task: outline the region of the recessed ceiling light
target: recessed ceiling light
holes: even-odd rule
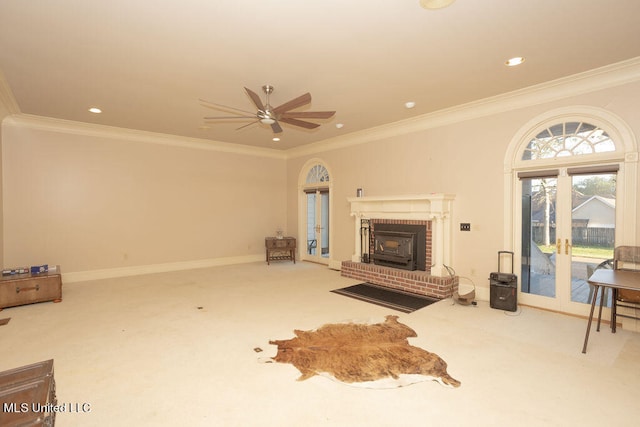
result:
[[[275,142],[281,141],[280,140],[280,138],[276,137],[275,137],[271,139]]]
[[[87,110],[90,112],[96,114],[102,113],[102,110],[100,108],[94,107],[92,107]]]
[[[420,4],[423,8],[431,10],[444,8],[452,4],[455,0],[420,0]]]
[[[410,109],[414,108],[416,104],[415,102],[411,101],[404,103],[405,108]]]
[[[343,128],[344,124],[340,123],[338,123],[334,126],[337,126],[335,127],[339,129]]]
[[[514,57],[505,61],[505,65],[510,66],[516,66],[522,64],[525,60],[525,58],[521,57]]]

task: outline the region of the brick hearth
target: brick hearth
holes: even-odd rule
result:
[[[444,299],[452,296],[453,292],[457,290],[459,281],[457,276],[451,277],[441,277],[433,276],[426,272],[417,270],[411,271],[364,263],[349,261],[343,261],[341,267],[341,275],[347,277],[378,285],[439,299]]]

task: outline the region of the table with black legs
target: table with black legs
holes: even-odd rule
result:
[[[623,289],[640,291],[640,271],[626,270],[618,270],[598,269],[588,279],[589,284],[594,285],[594,290],[591,303],[591,307],[582,353],[586,353],[586,350],[595,308],[598,291],[602,288],[598,319],[597,331],[599,331],[602,312],[602,308],[604,303],[604,290],[607,286],[612,289],[613,298],[615,298],[618,289]],[[616,330],[615,300],[612,304],[611,329],[614,334]]]

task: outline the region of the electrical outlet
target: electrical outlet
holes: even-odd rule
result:
[[[471,231],[471,224],[469,223],[460,223],[460,231]]]

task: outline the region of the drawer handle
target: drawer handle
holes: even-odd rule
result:
[[[39,291],[40,286],[39,285],[35,285],[35,286],[23,288],[21,288],[18,286],[16,286],[16,293],[20,293],[22,291],[28,291],[32,290]]]

